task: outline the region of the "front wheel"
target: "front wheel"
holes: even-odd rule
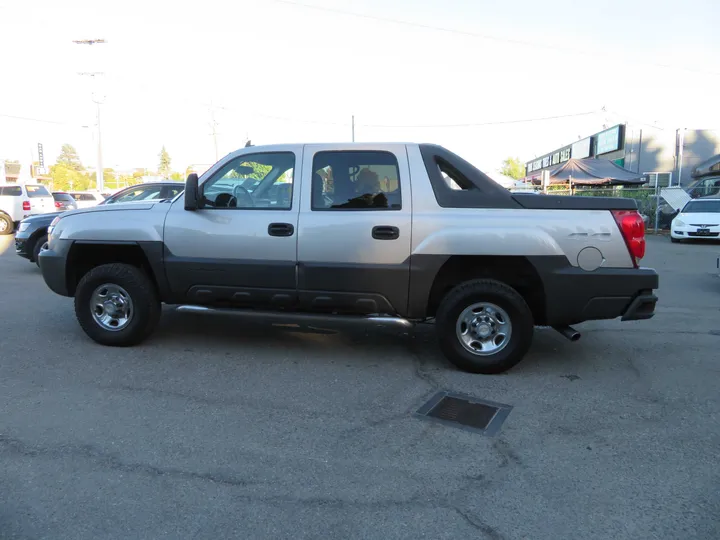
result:
[[[39,254],[48,248],[48,238],[46,234],[36,240],[33,250],[33,259],[36,264],[39,268]]]
[[[436,315],[436,326],[441,349],[447,358],[460,369],[473,373],[495,374],[505,372],[522,360],[532,341],[534,323],[531,311],[522,296],[513,288],[501,282],[490,279],[479,279],[462,283],[451,290],[441,302]]]
[[[112,346],[131,346],[139,343],[150,335],[158,323],[161,311],[161,305],[153,282],[141,269],[127,264],[113,263],[99,266],[90,270],[79,282],[75,296],[75,312],[80,325],[89,337],[100,344]]]

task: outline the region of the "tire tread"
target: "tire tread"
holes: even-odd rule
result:
[[[133,346],[145,340],[153,331],[157,325],[161,312],[161,307],[157,292],[151,279],[140,268],[124,263],[109,263],[92,268],[80,281],[77,288],[75,298],[75,310],[77,319],[84,332],[93,340],[104,345],[117,346]],[[102,281],[120,285],[131,294],[136,317],[140,317],[141,321],[135,326],[130,326],[125,330],[114,332],[104,330],[95,323],[87,308],[89,298],[85,298],[86,294],[90,294]]]

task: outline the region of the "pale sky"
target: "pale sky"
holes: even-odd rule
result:
[[[247,135],[254,144],[351,140],[350,118],[356,115],[356,140],[431,142],[444,145],[490,173],[509,155],[527,160],[619,122],[633,120],[666,128],[720,128],[720,65],[719,2],[715,0],[605,0],[591,3],[568,0],[521,1],[451,0],[297,0],[302,4],[416,24],[412,26],[298,5],[294,0],[109,1],[105,0],[0,0],[0,59],[0,158],[25,159],[42,141],[48,166],[53,163],[63,142],[74,144],[86,166],[94,166],[94,105],[91,99],[91,79],[77,72],[105,71],[101,126],[105,168],[157,167],[159,149],[165,144],[176,170],[184,171],[187,164],[215,162],[208,104],[215,103],[220,157],[244,144]],[[589,113],[585,115],[530,122],[493,125],[457,126]],[[73,39],[105,38],[107,45],[73,45]],[[51,123],[8,118],[8,115],[57,122]]]

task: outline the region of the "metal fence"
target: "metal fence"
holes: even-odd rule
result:
[[[659,187],[646,187],[634,188],[622,186],[606,187],[601,188],[581,187],[571,189],[564,185],[547,187],[547,194],[558,195],[567,195],[595,197],[619,197],[635,199],[639,211],[644,217],[647,230],[655,232],[665,229],[669,230],[671,220],[674,215],[674,211],[661,196]]]

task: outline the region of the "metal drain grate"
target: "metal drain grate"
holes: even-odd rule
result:
[[[478,399],[467,395],[445,392],[439,392],[415,413],[424,418],[451,426],[487,435],[495,435],[511,411],[511,406]]]

